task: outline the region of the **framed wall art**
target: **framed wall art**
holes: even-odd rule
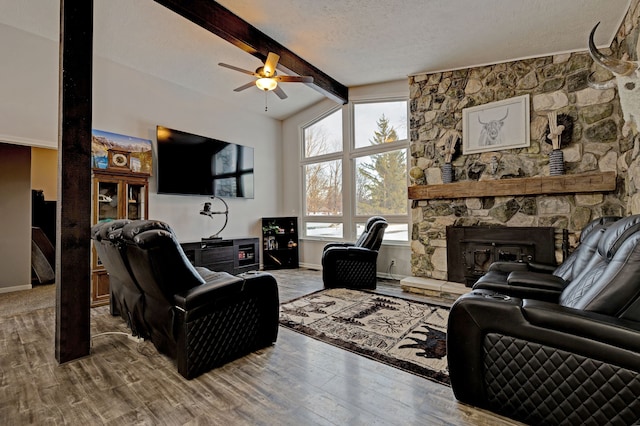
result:
[[[95,129],[92,129],[92,167],[96,169],[104,169],[111,168],[129,171],[151,175],[152,171],[152,141],[145,139],[113,133]]]
[[[463,109],[463,154],[471,154],[481,152],[527,147],[530,145],[530,113],[529,94]]]

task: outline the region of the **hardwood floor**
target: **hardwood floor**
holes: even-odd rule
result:
[[[518,423],[457,402],[449,388],[282,328],[276,344],[188,381],[178,374],[172,361],[158,353],[150,342],[137,343],[122,335],[98,333],[127,330],[120,318],[110,317],[107,306],[91,309],[93,348],[90,357],[58,366],[54,356],[54,307],[46,307],[23,313],[4,315],[2,308],[5,299],[0,298],[0,424],[143,425],[223,424],[231,425],[514,425]],[[322,288],[320,272],[306,270],[271,271],[279,283],[281,303]],[[380,282],[378,291],[407,297],[395,283]]]

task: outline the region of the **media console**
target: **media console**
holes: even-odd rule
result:
[[[224,271],[235,275],[252,270],[259,270],[259,238],[247,238],[221,239],[204,239],[199,242],[191,242],[181,243],[184,253],[194,266],[198,266],[205,267],[213,271]]]

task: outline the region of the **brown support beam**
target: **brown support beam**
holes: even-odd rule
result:
[[[281,56],[277,68],[283,67],[285,72],[289,71],[299,75],[310,76],[314,77],[314,82],[310,85],[325,96],[337,102],[344,104],[348,103],[348,88],[329,76],[262,32],[217,3],[211,0],[154,0],[158,3],[247,52],[264,62],[269,52],[273,52]]]
[[[92,89],[93,0],[60,0],[59,112],[57,232],[56,245],[56,317],[55,354],[58,362],[63,363],[88,355],[90,351],[90,246],[91,192],[91,147]]]

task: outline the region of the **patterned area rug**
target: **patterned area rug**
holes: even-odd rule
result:
[[[286,327],[306,335],[443,384],[449,385],[449,379],[446,358],[446,327],[449,310],[448,308],[362,291],[346,289],[329,289],[316,292],[280,305],[280,324]]]

